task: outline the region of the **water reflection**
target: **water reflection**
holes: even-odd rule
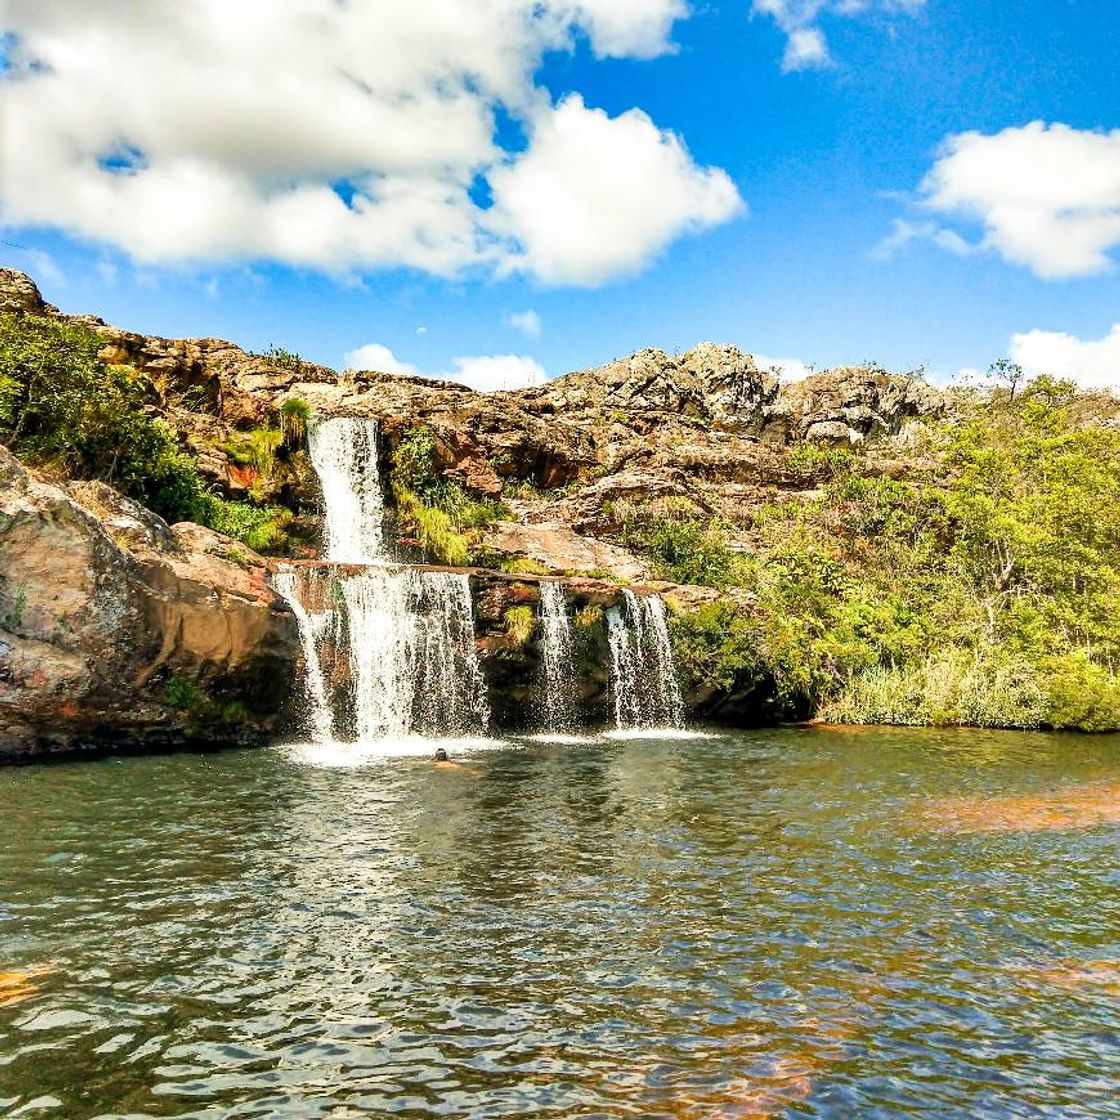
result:
[[[436,768],[426,756],[367,757],[352,768],[288,751],[115,761],[0,772],[0,1110],[61,1117],[429,1115],[474,1116],[1076,1115],[1120,1116],[1120,1044],[1115,1029],[1120,883],[1115,824],[1052,832],[939,832],[919,824],[932,802],[1037,798],[1053,787],[1120,786],[1117,740],[997,735],[970,749],[957,734],[797,730],[695,739],[589,743],[526,742],[455,750],[465,769]]]

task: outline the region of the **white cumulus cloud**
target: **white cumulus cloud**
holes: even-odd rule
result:
[[[537,311],[529,309],[521,312],[512,312],[506,315],[504,319],[506,324],[532,338],[538,338],[542,331],[542,319]]]
[[[924,205],[941,214],[979,221],[983,229],[982,246],[997,251],[1006,261],[1028,267],[1045,280],[1096,274],[1111,267],[1109,252],[1120,244],[1120,129],[1109,132],[1074,129],[1064,124],[1035,121],[1022,127],[1012,127],[992,135],[968,132],[947,137],[939,157],[920,186]]]
[[[1017,334],[1012,337],[1009,348],[1010,357],[1031,374],[1049,374],[1074,380],[1086,388],[1120,388],[1120,323],[1116,323],[1105,337],[1095,340],[1083,340],[1069,333],[1037,330]]]
[[[515,389],[541,384],[547,379],[546,370],[530,356],[512,354],[468,356],[453,358],[452,369],[425,374],[416,366],[398,358],[389,347],[379,343],[369,343],[345,354],[343,361],[348,368],[400,375],[428,376],[432,378],[457,381],[483,392]]]
[[[530,356],[509,354],[505,355],[476,356],[456,358],[453,372],[436,375],[460,381],[479,391],[511,390],[544,383],[548,379],[544,368]]]
[[[755,353],[753,357],[757,368],[764,371],[777,370],[782,381],[796,381],[801,380],[813,373],[813,368],[807,363],[795,358],[772,357]]]
[[[783,71],[790,72],[825,66],[832,61],[826,37],[819,25],[821,17],[849,17],[873,15],[914,13],[924,5],[925,0],[753,0],[751,13],[772,18],[786,35],[787,39],[782,65]]]
[[[555,283],[597,285],[617,275],[635,272],[677,236],[721,223],[741,211],[744,205],[728,174],[717,168],[698,168],[675,133],[659,130],[647,115],[636,108],[613,118],[600,110],[588,108],[577,93],[534,115],[529,149],[516,160],[491,172],[495,228],[523,248],[511,258],[510,266]]]
[[[535,77],[544,56],[586,39],[596,57],[646,59],[672,51],[673,24],[689,14],[686,0],[340,0],[178,0],[174,3],[121,0],[7,0],[0,11],[0,34],[8,35],[8,67],[0,77],[5,119],[0,151],[0,217],[13,226],[56,228],[124,251],[140,262],[270,260],[340,273],[405,266],[448,277],[468,270],[521,271],[561,282],[594,282],[636,268],[675,237],[725,219],[738,210],[738,195],[722,170],[697,167],[681,143],[636,110],[612,119],[585,108],[578,96],[555,106]],[[578,152],[584,142],[597,153],[605,136],[618,141],[652,180],[639,184],[622,158],[602,164]],[[524,154],[502,150],[496,122],[501,111],[522,122],[531,142]],[[545,234],[554,205],[578,242],[565,251]],[[589,229],[622,230],[604,250],[586,240]],[[479,201],[488,180],[499,199],[493,208]],[[597,182],[559,182],[557,176],[590,174]],[[534,183],[547,189],[538,201],[526,193]],[[640,221],[632,217],[630,191],[636,192]],[[125,69],[105,61],[127,59]]]
[[[346,368],[374,371],[392,374],[411,375],[418,375],[419,371],[416,366],[398,359],[390,348],[378,343],[369,343],[346,353],[342,361]]]

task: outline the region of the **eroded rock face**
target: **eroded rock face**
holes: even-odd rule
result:
[[[0,759],[77,749],[246,740],[274,730],[296,659],[296,630],[289,612],[266,585],[264,561],[236,543],[196,525],[169,527],[148,511],[100,483],[71,484],[67,489],[41,480],[0,447]]]
[[[497,522],[484,536],[483,545],[509,557],[528,560],[551,572],[563,574],[596,573],[627,581],[648,580],[651,576],[648,564],[618,546],[592,538],[581,536],[565,525],[559,523],[523,524],[515,522]]]
[[[419,425],[429,430],[441,475],[477,498],[501,499],[511,510],[480,541],[494,567],[519,559],[557,576],[586,571],[644,583],[652,575],[650,562],[624,547],[630,515],[718,518],[731,546],[749,551],[754,514],[769,500],[811,497],[822,480],[790,458],[801,440],[859,447],[863,471],[901,477],[921,467],[906,448],[910,421],[944,415],[950,399],[919,380],[848,366],[785,384],[735,347],[704,343],[679,356],[651,349],[526,390],[481,394],[458,383],[368,371],[335,371],[286,355],[259,356],[219,339],[171,340],[128,332],[90,316],[60,316],[87,325],[102,338],[101,358],[142,370],[151,382],[151,405],[179,432],[209,484],[233,497],[244,497],[257,480],[252,467],[230,459],[237,434],[278,422],[278,408],[291,397],[308,402],[315,417],[370,416],[380,422],[382,472],[390,471],[395,448]],[[295,623],[265,585],[263,562],[246,548],[197,526],[170,526],[100,483],[47,484],[5,456],[0,468],[0,752],[117,741],[181,741],[209,720],[209,737],[224,735],[215,712],[245,709],[234,725],[253,734],[272,728],[283,696],[297,680]],[[494,572],[489,582],[475,575],[482,644],[498,722],[522,715],[534,653],[511,648],[490,605],[531,591]],[[292,510],[305,557],[313,556],[321,510],[317,487],[305,455],[302,469],[287,475],[272,497]],[[0,269],[0,311],[60,317],[23,273]],[[716,591],[662,587],[687,608],[719,596]],[[606,665],[601,649],[587,679],[600,704]],[[688,698],[703,712],[716,712],[725,699],[706,695]]]
[[[862,367],[841,367],[792,384],[784,389],[779,404],[780,413],[788,419],[792,436],[823,442],[855,444],[898,436],[907,422],[919,418],[937,418],[945,415],[947,406],[945,395],[916,377],[896,376]]]

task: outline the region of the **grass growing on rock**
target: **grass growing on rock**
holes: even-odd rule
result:
[[[105,363],[98,356],[102,339],[91,327],[48,318],[0,313],[0,442],[25,461],[70,478],[102,480],[170,521],[191,520],[237,538],[258,551],[282,551],[288,544],[285,528],[292,515],[261,495],[261,501],[235,501],[216,494],[204,481],[191,454],[173,427],[157,413],[160,395],[146,374],[136,368]],[[242,437],[239,446],[247,461],[272,463],[280,433],[267,429]]]
[[[767,680],[781,715],[819,714],[843,722],[1104,730],[1120,725],[1120,430],[1093,423],[1085,398],[1069,383],[1041,377],[1014,395],[999,392],[962,398],[958,419],[925,428],[914,451],[924,461],[922,477],[898,480],[863,472],[860,458],[845,452],[841,462],[804,454],[802,466],[819,488],[798,500],[776,499],[756,510],[749,528],[749,555],[736,556],[727,529],[709,522],[631,515],[626,534],[672,577],[739,591],[744,607],[707,607],[673,620],[681,676],[691,688],[743,689],[753,680]]]
[[[413,532],[423,551],[440,563],[461,567],[469,562],[483,531],[499,519],[513,517],[510,509],[499,500],[473,497],[455,482],[442,477],[434,434],[427,426],[419,425],[408,430],[399,441],[393,455],[391,486],[402,529]]]

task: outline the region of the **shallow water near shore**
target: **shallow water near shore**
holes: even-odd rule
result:
[[[453,745],[455,767],[434,767],[421,743],[347,758],[347,747],[124,758],[0,770],[0,1114],[85,1120],[96,1117],[589,1117],[926,1116],[1120,1117],[1120,827],[1100,807],[1120,785],[1120,737],[878,729],[798,728],[680,738],[595,739],[571,744],[518,737]]]

